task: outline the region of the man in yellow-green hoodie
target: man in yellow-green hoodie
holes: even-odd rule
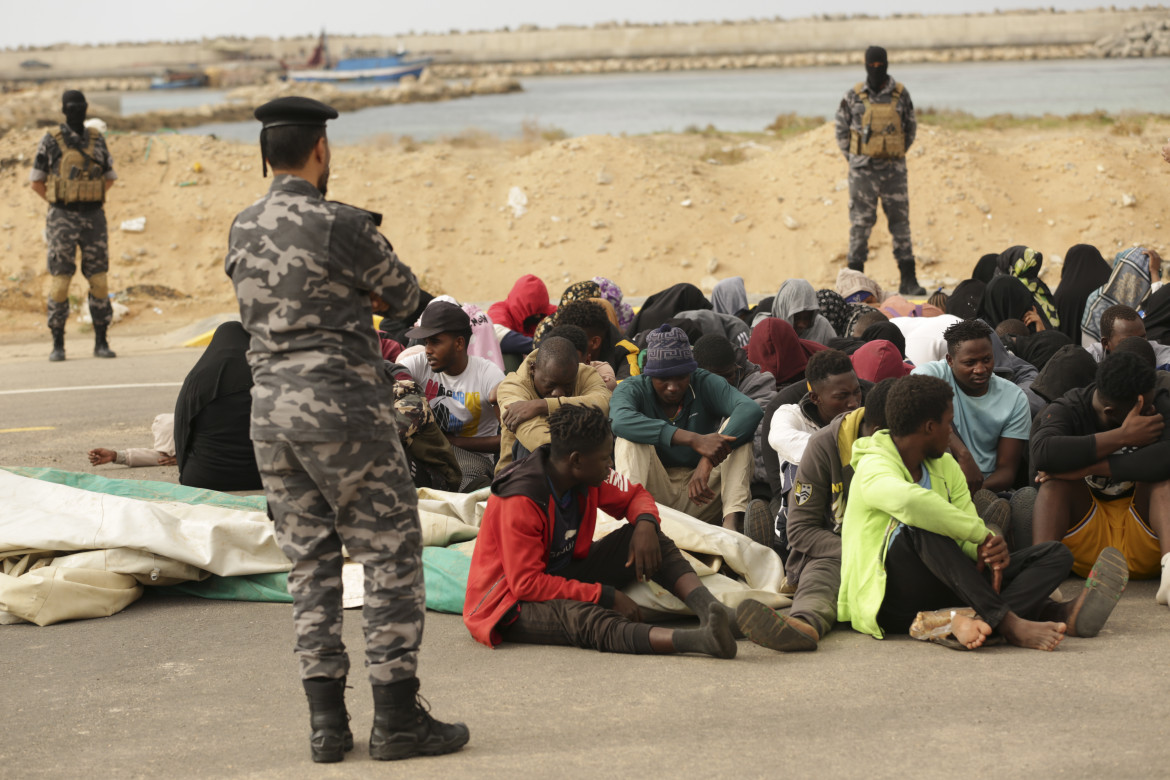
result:
[[[1128,579],[1124,558],[1111,547],[1102,552],[1081,594],[1060,604],[1048,597],[1071,571],[1072,557],[1059,543],[1047,542],[1009,554],[1002,537],[993,533],[977,515],[962,472],[954,458],[946,453],[953,420],[952,392],[946,381],[916,374],[897,381],[889,393],[885,411],[888,429],[854,443],[852,463],[855,472],[842,530],[842,581],[838,602],[838,620],[851,622],[855,629],[881,639],[885,633],[905,633],[919,611],[972,606],[979,618],[965,627],[973,638],[955,636],[971,648],[993,632],[1020,646],[1053,651],[1066,635],[1095,636],[1107,619]]]

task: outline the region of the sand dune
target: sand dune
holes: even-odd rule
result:
[[[629,295],[643,296],[681,280],[707,286],[723,276],[742,275],[750,292],[771,293],[789,276],[804,276],[817,286],[830,285],[843,261],[848,232],[846,170],[829,125],[788,139],[683,134],[628,138],[597,136],[556,141],[500,142],[481,138],[414,147],[377,143],[335,148],[329,196],[384,213],[383,231],[430,289],[468,300],[495,301],[521,273],[537,273],[556,297],[568,283],[597,274],[615,278]],[[960,131],[923,126],[910,156],[912,226],[923,284],[952,286],[967,275],[979,255],[1021,242],[1060,257],[1073,243],[1095,243],[1106,256],[1138,242],[1164,250],[1160,221],[1170,205],[1170,170],[1157,153],[1170,127],[1150,124],[1136,137],[1073,125],[1052,130]],[[128,133],[108,137],[121,180],[109,195],[111,289],[125,298],[132,314],[115,327],[125,333],[181,324],[235,306],[222,266],[231,218],[265,191],[257,148],[203,137]],[[42,130],[13,131],[0,138],[0,335],[10,341],[43,338],[43,303],[48,284],[43,237],[45,205],[27,188],[27,172]],[[870,272],[885,285],[897,280],[888,234],[880,218],[871,249]],[[528,212],[518,217],[507,204],[513,186],[525,192]],[[145,216],[143,233],[122,232],[120,222]],[[1060,266],[1049,262],[1044,276],[1055,287]],[[84,295],[79,279],[71,292]]]

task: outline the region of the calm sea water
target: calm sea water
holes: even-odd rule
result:
[[[441,102],[375,107],[348,113],[330,124],[330,138],[336,143],[353,143],[381,134],[407,135],[419,140],[429,140],[475,128],[503,137],[518,137],[525,121],[562,129],[571,135],[672,132],[711,124],[728,131],[761,131],[781,112],[831,118],[844,92],[864,76],[857,68],[845,66],[762,70],[538,77],[523,79],[524,92]],[[905,82],[917,107],[962,110],[981,117],[1002,112],[1020,115],[1067,114],[1098,110],[1170,113],[1170,58],[1123,60],[1066,60],[1025,62],[898,65],[890,70],[893,77]],[[132,93],[123,98],[125,113],[219,102],[225,93],[219,90],[194,90],[169,93]],[[181,131],[190,134],[214,134],[231,140],[252,141],[258,136],[255,122],[209,124]]]

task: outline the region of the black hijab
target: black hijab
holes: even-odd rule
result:
[[[680,312],[698,310],[709,310],[713,308],[712,304],[695,285],[688,283],[680,283],[648,297],[626,331],[628,337],[657,328]]]
[[[253,385],[252,375],[245,356],[251,339],[241,324],[233,321],[221,324],[216,330],[209,345],[185,379],[178,396],[175,409],[174,429],[177,465],[181,474],[184,466],[193,420],[206,406],[219,397],[251,389]]]
[[[972,273],[972,278],[982,282],[987,285],[995,275],[997,270],[999,255],[995,254],[984,254],[977,263]]]
[[[1036,305],[1033,295],[1021,281],[1014,277],[1001,275],[993,278],[987,285],[980,307],[980,317],[994,328],[1005,319],[1023,319],[1024,315]]]
[[[1145,313],[1143,318],[1146,330],[1146,336],[1148,340],[1164,344],[1170,343],[1170,285],[1161,288],[1148,298],[1144,309]]]
[[[947,313],[957,316],[963,319],[973,319],[979,316],[980,306],[987,287],[985,282],[972,278],[959,283],[948,300]]]
[[[1096,247],[1086,244],[1079,244],[1069,248],[1063,264],[1060,282],[1052,298],[1060,320],[1059,329],[1071,338],[1074,343],[1080,344],[1082,335],[1081,325],[1087,300],[1091,293],[1105,285],[1111,275],[1111,267]]]
[[[1078,345],[1071,344],[1060,348],[1048,361],[1031,386],[1031,390],[1051,403],[1073,389],[1087,386],[1094,381],[1098,364],[1085,349]]]
[[[897,325],[888,321],[874,323],[867,327],[862,334],[862,341],[867,343],[876,340],[885,340],[893,343],[904,361],[906,356],[906,343],[905,336]]]
[[[1043,369],[1052,357],[1063,347],[1072,344],[1071,340],[1066,334],[1059,330],[1048,329],[1037,333],[1019,337],[1015,340],[1014,351],[1016,355],[1030,363],[1038,369]]]

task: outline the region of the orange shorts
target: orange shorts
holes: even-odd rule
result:
[[[1101,549],[1111,546],[1120,550],[1127,560],[1131,579],[1160,578],[1162,554],[1158,538],[1136,511],[1131,497],[1103,500],[1094,495],[1092,505],[1085,517],[1065,535],[1062,541],[1074,555],[1073,572],[1081,577],[1087,577]]]

